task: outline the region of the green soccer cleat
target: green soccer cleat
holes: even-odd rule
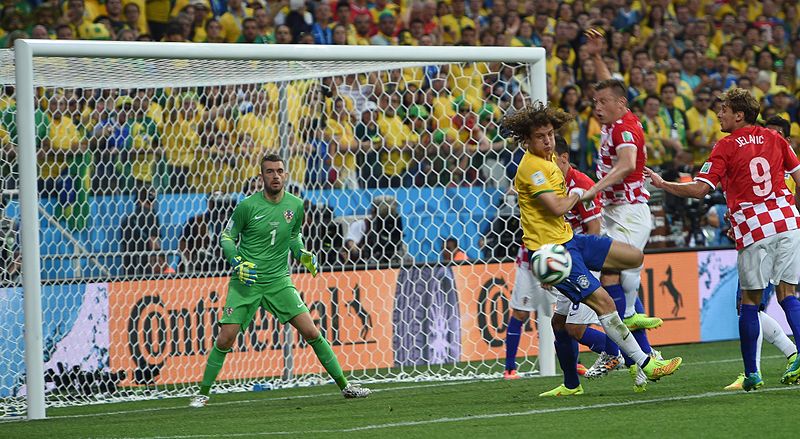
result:
[[[647,378],[652,381],[656,381],[663,377],[673,374],[679,368],[682,363],[682,357],[675,357],[675,358],[664,360],[659,360],[651,358],[647,365],[642,368]]]
[[[629,330],[648,329],[654,329],[659,327],[663,324],[663,320],[659,318],[655,317],[650,317],[644,314],[635,314],[627,318],[623,319],[623,323],[627,326]]]
[[[647,377],[641,368],[638,365],[634,364],[629,368],[629,373],[634,382],[633,390],[637,393],[645,392],[647,384]]]
[[[552,397],[565,396],[582,395],[584,392],[581,384],[577,388],[573,389],[566,388],[566,386],[562,384],[557,387],[549,391],[539,394],[540,397]]]
[[[797,353],[795,353],[793,354],[787,358],[787,362],[786,369],[789,369],[794,362],[797,358]]]
[[[728,385],[729,386],[724,387],[724,390],[742,390],[743,388],[743,383],[745,379],[745,377],[744,373],[740,373],[735,381]]]
[[[742,383],[742,389],[746,391],[756,390],[757,389],[763,387],[764,383],[761,376],[759,372],[755,372],[746,377],[745,377]]]
[[[798,384],[798,381],[800,381],[800,358],[795,353],[794,359],[791,364],[789,364],[786,370],[781,379],[781,383],[786,384]]]

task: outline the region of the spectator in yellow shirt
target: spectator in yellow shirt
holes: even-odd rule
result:
[[[709,110],[711,99],[711,90],[704,88],[698,91],[695,96],[694,106],[686,112],[687,126],[687,137],[690,149],[693,156],[693,162],[695,166],[702,166],[710,154],[710,152],[717,140],[721,139],[723,135],[717,118],[713,112]]]
[[[236,42],[240,35],[242,30],[242,22],[245,18],[253,16],[253,10],[249,8],[244,7],[242,0],[228,0],[228,11],[219,18],[220,23],[222,27],[226,42],[231,43]]]
[[[469,27],[476,29],[476,24],[472,19],[465,15],[465,1],[454,1],[451,3],[452,13],[442,16],[439,20],[439,27],[442,32],[442,45],[453,45],[461,41],[461,34],[463,29]]]
[[[372,45],[382,45],[380,46],[395,45],[399,44],[395,35],[396,25],[396,17],[390,12],[384,12],[379,16],[378,31],[370,40]]]
[[[404,124],[402,118],[396,113],[401,104],[401,96],[395,93],[390,96],[382,95],[379,107],[383,108],[383,113],[378,118],[378,125],[384,140],[384,150],[380,155],[380,160],[383,166],[382,187],[400,187],[411,158],[414,145],[418,140],[418,136],[414,134],[410,127]]]
[[[40,173],[41,178],[45,180],[57,178],[67,165],[74,154],[85,151],[88,145],[71,117],[67,112],[67,99],[61,95],[56,95],[49,100],[49,114],[51,122],[49,128],[49,148],[45,148],[45,142],[42,149],[45,154],[45,161],[41,168]]]

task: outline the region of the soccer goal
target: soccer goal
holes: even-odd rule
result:
[[[0,168],[2,175],[0,322],[0,403],[3,417],[43,418],[47,407],[193,395],[222,317],[228,270],[217,245],[219,232],[238,200],[260,190],[259,159],[272,152],[282,157],[290,170],[287,189],[306,199],[303,239],[322,262],[323,274],[315,278],[297,269],[292,278],[351,381],[365,382],[500,378],[519,230],[514,197],[508,189],[518,147],[504,137],[498,123],[506,113],[547,98],[544,48],[376,47],[143,43],[17,40],[13,51],[0,51]],[[304,340],[260,311],[230,353],[214,391],[250,391],[327,383],[327,377]],[[551,339],[539,344],[536,321],[525,325],[518,357],[520,373],[555,374]]]

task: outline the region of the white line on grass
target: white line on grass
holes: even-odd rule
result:
[[[329,429],[294,431],[231,433],[226,433],[222,435],[192,435],[147,437],[138,439],[191,439],[229,437],[244,437],[282,435],[299,435],[354,432],[389,428],[404,427],[477,420],[513,416],[528,416],[564,412],[579,411],[647,404],[690,400],[728,396],[741,395],[741,392],[707,392],[699,394],[609,403],[596,404],[583,406],[560,407],[545,409],[537,409],[519,412],[508,412],[456,417],[448,417],[428,420],[399,422],[380,424],[374,424],[357,427],[338,429]],[[781,387],[758,390],[758,393],[786,391],[797,391],[798,387]]]
[[[131,414],[136,413],[161,412],[166,410],[189,409],[184,404],[179,406],[174,406],[147,408],[83,414],[51,416],[45,420],[85,418]],[[221,402],[215,402],[210,405],[214,406],[235,405],[272,401],[280,401],[335,396],[340,394],[327,392],[304,395],[282,396],[279,397],[240,400]],[[474,379],[470,380],[466,379],[457,381],[415,385],[392,387],[381,389],[373,389],[373,393],[403,390],[449,386],[489,381],[493,381],[495,379]],[[704,365],[742,361],[741,358],[730,358],[732,359],[715,360],[700,362],[685,362],[682,367],[697,365]],[[14,419],[0,420],[0,424],[24,421],[26,417],[19,417]],[[783,358],[782,354],[762,357],[764,359]],[[546,378],[539,376],[533,376],[529,378]]]

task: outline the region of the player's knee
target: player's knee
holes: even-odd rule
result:
[[[599,288],[587,298],[585,303],[596,312],[598,316],[600,316],[616,312],[616,306],[613,300],[605,289]]]
[[[527,320],[530,316],[530,312],[521,310],[512,309],[512,316],[516,319],[523,322]]]
[[[320,337],[320,333],[316,326],[312,326],[308,328],[304,328],[302,332],[301,333],[302,337],[307,341],[311,341],[316,339]]]
[[[238,328],[230,329],[226,327],[223,327],[215,341],[216,347],[221,350],[226,351],[231,349],[236,339],[238,332]]]
[[[608,285],[613,285],[620,284],[620,275],[619,271],[603,270],[601,273],[600,280],[601,284],[605,286]]]
[[[559,314],[554,314],[551,320],[551,326],[554,332],[559,332],[565,330],[566,322],[566,316]]]
[[[573,339],[578,340],[582,338],[585,331],[586,327],[585,325],[573,324],[566,324],[565,327],[566,331]]]

